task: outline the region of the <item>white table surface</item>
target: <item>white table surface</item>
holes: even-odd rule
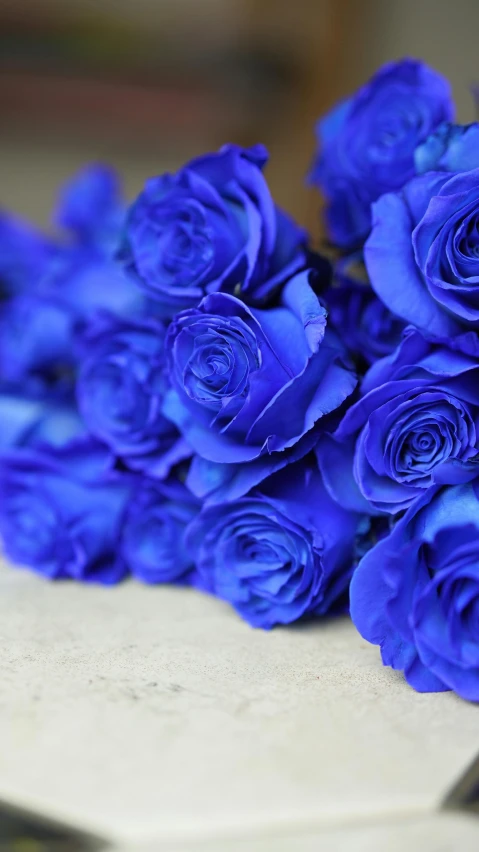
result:
[[[0,798],[92,832],[126,847],[150,844],[156,849],[247,852],[326,849],[383,850],[456,850],[454,845],[427,846],[422,842],[432,819],[441,842],[463,834],[462,851],[473,836],[479,849],[479,820],[442,815],[440,826],[434,814],[446,793],[470,762],[479,746],[479,707],[457,699],[453,694],[419,695],[407,686],[400,675],[382,667],[377,649],[364,642],[346,619],[264,633],[247,627],[227,605],[190,590],[124,584],[113,589],[43,581],[24,570],[0,568]],[[381,841],[381,831],[391,838],[398,824],[409,839],[400,848]],[[331,838],[324,847],[316,838]]]

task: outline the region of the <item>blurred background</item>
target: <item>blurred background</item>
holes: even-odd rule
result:
[[[0,204],[46,225],[57,185],[86,160],[107,160],[122,170],[129,197],[138,192],[147,176],[178,167],[185,159],[231,140],[246,145],[262,140],[272,152],[268,175],[275,197],[313,231],[317,228],[317,198],[304,187],[304,179],[314,148],[313,122],[339,98],[360,85],[383,62],[406,55],[421,57],[449,77],[454,87],[460,121],[474,120],[477,111],[471,89],[479,82],[477,35],[479,31],[479,0],[0,0]]]

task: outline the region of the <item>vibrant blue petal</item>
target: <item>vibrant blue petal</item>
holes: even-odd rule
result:
[[[381,197],[373,206],[373,225],[371,234],[365,245],[365,260],[374,290],[392,312],[421,328],[427,329],[438,334],[449,334],[457,331],[457,323],[440,308],[428,292],[414,258],[411,235],[414,226],[407,207],[400,195],[388,194]]]

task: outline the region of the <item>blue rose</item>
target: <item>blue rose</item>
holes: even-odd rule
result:
[[[234,297],[226,294],[215,294],[205,297],[198,308],[183,312],[174,318],[168,330],[166,345],[172,389],[166,394],[164,411],[177,426],[197,454],[211,466],[200,462],[190,486],[199,497],[207,493],[226,475],[223,466],[238,465],[242,493],[291,459],[291,453],[306,454],[314,442],[313,429],[322,417],[338,408],[356,386],[356,378],[345,362],[344,352],[335,335],[326,328],[326,313],[309,285],[307,272],[293,277],[283,290],[281,306],[270,309],[251,309]]]
[[[106,307],[119,314],[131,312],[137,304],[136,294],[121,272],[90,259],[69,257],[66,267],[60,271],[56,261],[49,266],[41,285],[14,296],[4,304],[0,317],[0,383],[16,391],[35,398],[73,397],[80,341],[89,325],[96,324],[96,316]]]
[[[323,298],[329,314],[329,320],[347,344],[348,348],[355,356],[360,366],[373,364],[377,360],[391,353],[399,343],[405,326],[404,322],[397,317],[379,300],[367,279],[360,255],[354,255],[340,260],[336,263],[333,285],[324,294]]]
[[[0,211],[0,298],[28,291],[39,284],[45,270],[55,254],[56,249],[53,241],[47,238],[39,231],[28,223],[17,217]]]
[[[125,574],[125,566],[119,554],[118,544],[123,514],[131,492],[129,481],[105,470],[105,453],[94,444],[84,442],[58,454],[54,450],[46,451],[19,450],[3,455],[0,459],[0,535],[5,553],[13,563],[28,566],[41,575],[54,579],[65,578],[110,584],[119,581]]]
[[[434,133],[415,150],[415,166],[417,174],[423,174],[428,171],[443,171],[450,172],[469,171],[479,167],[479,122],[468,125],[455,125],[446,122],[438,127]]]
[[[103,441],[133,470],[145,470],[149,475],[164,478],[174,465],[192,453],[172,422],[161,413],[167,385],[164,350],[165,328],[158,320],[125,321],[105,316],[90,332],[85,341],[86,356],[80,366],[77,384],[77,398],[80,411],[91,434]]]
[[[126,212],[122,196],[119,177],[112,168],[99,164],[89,164],[77,172],[61,189],[54,217],[56,224],[72,233],[81,244],[117,247]]]
[[[100,311],[107,310],[120,316],[143,311],[144,299],[114,257],[118,244],[124,213],[118,197],[115,178],[108,170],[90,166],[75,177],[67,189],[60,205],[59,220],[74,231],[75,240],[71,242],[54,241],[27,224],[10,216],[0,215],[0,297],[7,297],[3,305],[0,321],[0,383],[9,385],[21,383],[22,391],[30,395],[60,391],[71,392],[76,364],[75,344],[77,337]]]
[[[453,119],[453,109],[450,86],[444,78],[419,61],[407,59],[385,65],[352,97],[342,102],[317,124],[317,136],[321,149],[310,176],[311,182],[321,188],[327,199],[326,219],[331,240],[343,247],[350,247],[360,243],[368,234],[371,224],[371,203],[384,193],[399,188],[414,175],[414,153],[418,144],[426,139],[440,123]]]
[[[55,254],[43,271],[41,281],[35,292],[37,296],[60,303],[73,317],[78,328],[85,328],[97,313],[107,311],[121,317],[125,317],[144,312],[144,301],[138,289],[124,272],[120,264],[111,256],[111,252],[103,246],[58,245]]]
[[[67,396],[72,394],[76,361],[72,344],[75,332],[75,320],[73,315],[59,299],[47,299],[29,292],[14,297],[5,304],[0,315],[0,379],[3,384],[31,397],[56,396]]]
[[[0,451],[8,450],[15,447],[46,446],[62,447],[71,441],[85,436],[86,432],[74,406],[64,401],[51,401],[40,399],[30,399],[18,392],[14,394],[3,388],[0,392]]]
[[[142,478],[138,486],[133,492],[123,523],[121,546],[123,557],[130,572],[135,578],[146,583],[191,583],[194,565],[191,551],[186,542],[186,533],[188,525],[198,512],[199,504],[188,490],[181,482],[172,479],[162,482]]]
[[[353,577],[350,593],[352,619],[365,639],[380,646],[384,664],[404,671],[407,681],[419,692],[438,691],[452,689],[466,699],[479,701],[479,481],[450,487],[429,489],[396,524],[391,534],[375,545],[361,561]]]
[[[231,603],[243,618],[253,626],[268,629],[277,624],[292,623],[306,614],[321,615],[343,607],[351,574],[358,517],[341,509],[329,496],[315,467],[301,463],[289,467],[262,483],[260,488],[234,502],[204,508],[190,526],[187,541],[194,556],[201,584],[204,589]]]
[[[409,329],[396,352],[372,366],[363,381],[359,400],[349,408],[333,436],[321,438],[317,450],[320,467],[331,492],[344,506],[367,510],[367,501],[377,510],[394,514],[405,509],[435,482],[454,484],[473,477],[477,468],[476,458],[479,451],[479,363],[477,357],[439,343],[428,341],[417,331]]]
[[[295,271],[305,264],[304,248],[305,235],[274,203],[262,172],[268,157],[266,149],[260,145],[247,149],[228,144],[219,151],[189,162],[175,175],[167,174],[150,179],[130,211],[127,224],[124,255],[125,263],[147,294],[155,300],[159,312],[169,318],[182,309],[196,306],[204,295],[221,290],[238,293],[249,301],[262,302]]]
[[[120,261],[116,259],[125,217],[125,211],[116,174],[107,167],[91,165],[84,168],[62,188],[54,220],[69,232],[66,237],[54,241],[27,225],[8,217],[0,218],[0,248],[6,243],[8,247],[0,261],[0,286],[3,278],[2,264],[7,267],[5,273],[5,288],[8,293],[20,293],[55,301],[70,313],[75,322],[85,324],[95,312],[103,310],[126,316],[143,310],[145,301],[135,285],[126,274]]]
[[[365,258],[372,285],[378,295],[394,313],[424,330],[440,335],[455,335],[463,328],[479,328],[479,260],[477,231],[479,219],[479,167],[470,171],[451,173],[444,171],[427,172],[408,182],[398,194],[385,194],[374,206],[372,231],[365,247]]]
[[[122,265],[117,257],[126,214],[126,208],[122,198],[119,179],[115,172],[108,167],[96,164],[90,164],[82,169],[70,179],[62,189],[55,214],[56,222],[71,233],[73,240],[58,244],[55,256],[43,275],[41,292],[61,299],[83,324],[97,311],[106,310],[121,316],[130,316],[132,312],[143,311],[144,302],[136,287],[125,273]]]

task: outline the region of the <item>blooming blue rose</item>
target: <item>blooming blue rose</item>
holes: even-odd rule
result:
[[[456,125],[448,123],[444,123],[424,142],[416,149],[414,159],[417,174],[422,174],[428,171],[442,171],[451,172],[468,171],[479,168],[479,122],[468,125]]]
[[[454,484],[473,477],[477,468],[476,458],[479,451],[479,362],[477,357],[439,343],[428,341],[417,331],[409,328],[395,353],[377,362],[368,372],[362,383],[360,399],[348,409],[333,437],[321,437],[317,450],[320,467],[333,496],[345,506],[367,511],[367,500],[375,510],[394,513],[404,510],[425,490],[437,482]]]
[[[243,493],[266,476],[291,460],[288,454],[298,450],[300,457],[311,449],[308,436],[320,419],[340,406],[356,386],[356,377],[346,364],[344,351],[334,334],[326,328],[326,312],[309,286],[307,273],[299,273],[283,289],[281,306],[270,309],[251,309],[234,297],[226,294],[213,294],[204,298],[199,307],[179,314],[169,326],[166,343],[172,389],[166,394],[164,412],[177,426],[193,449],[201,458],[213,464],[213,468],[201,464],[193,489],[199,497],[208,492],[223,475],[214,465],[239,465]]]
[[[117,247],[126,212],[122,196],[119,177],[112,168],[99,164],[89,164],[76,173],[61,189],[54,218],[56,223],[72,233],[81,244],[98,245]]]
[[[228,144],[218,152],[190,161],[174,175],[168,174],[150,179],[130,211],[127,224],[124,257],[127,266],[148,295],[155,300],[159,312],[169,318],[182,309],[196,306],[204,295],[221,290],[239,293],[248,301],[263,302],[294,272],[305,264],[304,244],[306,236],[274,203],[262,172],[268,157],[266,149],[260,145],[247,149]]]
[[[350,247],[360,243],[368,234],[371,224],[371,203],[384,193],[399,188],[414,175],[414,153],[417,146],[441,123],[453,119],[453,108],[450,86],[444,78],[419,61],[406,59],[385,65],[355,95],[339,104],[317,125],[317,135],[321,149],[310,176],[311,182],[321,188],[328,203],[326,217],[331,240],[343,247]]]
[[[73,397],[80,341],[89,325],[94,324],[96,316],[105,307],[120,314],[130,312],[138,303],[135,292],[119,270],[91,258],[69,257],[65,267],[60,270],[57,260],[50,262],[41,284],[24,293],[14,296],[4,304],[0,317],[0,383],[31,397]]]
[[[380,646],[384,664],[404,671],[407,681],[419,692],[439,691],[451,688],[466,699],[479,701],[479,479],[453,487],[431,488],[417,500],[395,526],[391,534],[373,547],[361,561],[353,577],[350,593],[352,619],[365,639]]]
[[[75,232],[76,242],[55,242],[21,221],[6,215],[0,216],[0,296],[9,297],[3,305],[0,321],[0,383],[9,385],[21,383],[22,392],[32,395],[60,390],[71,391],[76,363],[75,346],[77,337],[100,311],[107,310],[120,316],[143,311],[144,299],[114,257],[118,244],[124,213],[119,200],[114,176],[108,170],[90,166],[77,176],[68,187],[60,206],[59,219]]]
[[[322,296],[328,311],[329,320],[345,342],[361,367],[370,365],[380,358],[390,354],[399,343],[405,326],[404,322],[394,315],[389,310],[378,298],[369,283],[359,254],[339,260],[336,264],[333,285]]]
[[[122,554],[128,569],[135,578],[146,583],[191,583],[194,565],[191,551],[186,542],[186,532],[189,523],[199,511],[199,503],[182,483],[173,479],[162,482],[142,478],[133,493],[123,523],[121,546]]]
[[[379,297],[394,313],[420,328],[438,335],[452,336],[465,328],[479,328],[479,260],[477,231],[479,220],[479,168],[464,173],[428,172],[409,181],[399,194],[385,194],[374,206],[372,231],[365,247],[365,258],[372,285]]]
[[[17,450],[0,456],[0,535],[5,553],[13,563],[28,566],[40,574],[53,579],[66,578],[110,584],[119,581],[125,574],[125,567],[120,555],[118,544],[123,514],[131,493],[131,486],[128,479],[113,473],[108,475],[104,468],[104,453],[94,444],[85,441],[81,447],[77,444],[58,454],[52,449],[48,451]]]
[[[253,626],[268,629],[275,625],[293,622],[307,614],[323,615],[343,606],[351,574],[358,516],[341,509],[329,496],[314,465],[302,463],[290,466],[266,480],[260,487],[241,499],[221,505],[204,508],[188,529],[187,540],[195,559],[202,587],[232,604],[242,617]]]
[[[144,302],[136,287],[125,273],[121,263],[116,259],[126,214],[126,208],[122,198],[118,176],[113,170],[105,166],[90,164],[73,176],[62,189],[55,215],[56,222],[69,231],[75,239],[66,244],[58,244],[54,259],[45,270],[42,281],[42,293],[62,299],[82,322],[88,322],[93,312],[107,310],[121,316],[130,316],[132,312],[142,312]]]
[[[29,292],[14,297],[5,304],[0,315],[0,379],[3,384],[25,395],[38,398],[49,396],[67,396],[72,394],[76,361],[72,344],[75,332],[75,321],[73,315],[59,299],[47,299]]]
[[[74,243],[54,242],[28,226],[10,217],[0,218],[0,286],[10,298],[4,303],[0,318],[0,384],[31,397],[72,396],[77,364],[77,343],[79,337],[100,311],[107,310],[120,316],[143,310],[144,300],[114,257],[118,244],[124,213],[119,195],[118,182],[113,172],[103,167],[90,166],[74,177],[63,193],[57,215],[58,221],[74,233],[76,239]]]
[[[121,195],[118,177],[112,169],[98,165],[89,165],[76,174],[62,189],[54,220],[69,232],[70,239],[50,240],[25,226],[14,241],[17,254],[26,253],[30,258],[28,273],[29,285],[26,289],[35,296],[55,300],[71,313],[78,323],[87,323],[96,311],[106,310],[125,317],[143,310],[145,301],[137,287],[130,279],[117,257],[126,211]],[[0,248],[2,241],[2,229],[0,220]]]
[[[129,322],[105,316],[91,331],[85,341],[86,356],[81,364],[77,384],[77,398],[80,411],[91,434],[103,441],[133,470],[145,470],[149,475],[164,478],[174,465],[191,454],[191,450],[179,434],[175,426],[161,411],[168,382],[165,372],[164,342],[165,328],[158,320],[133,320]]]
[[[67,311],[71,314],[79,328],[86,328],[98,312],[107,311],[122,317],[127,317],[144,312],[144,301],[137,288],[124,272],[121,266],[103,246],[69,246],[59,245],[54,256],[45,268],[36,295],[62,304]]]
[[[44,272],[54,255],[56,250],[53,241],[47,238],[39,231],[28,223],[19,218],[0,211],[0,297],[11,296],[15,294],[30,291],[39,284]]]
[[[14,394],[3,388],[0,392],[0,452],[16,447],[29,447],[48,446],[61,447],[73,440],[86,436],[86,431],[74,406],[63,401],[48,401],[41,399],[31,399],[18,393]]]

